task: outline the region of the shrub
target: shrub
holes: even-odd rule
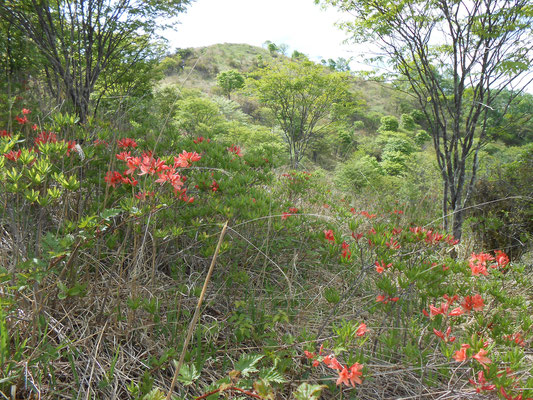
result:
[[[401,116],[400,123],[400,127],[405,130],[409,131],[413,131],[415,127],[415,121],[412,115],[408,114],[402,114]]]
[[[381,118],[381,124],[378,130],[381,132],[384,131],[397,131],[399,127],[399,123],[397,118],[393,116],[385,116]]]
[[[353,192],[370,185],[373,186],[378,185],[383,173],[382,168],[378,162],[374,157],[356,152],[351,159],[344,163],[338,165],[335,171],[335,183],[341,188]]]

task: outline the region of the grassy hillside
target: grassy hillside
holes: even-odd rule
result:
[[[198,89],[206,93],[216,93],[216,77],[218,73],[229,70],[234,69],[244,74],[248,73],[259,66],[270,62],[275,59],[287,59],[287,57],[276,53],[272,54],[266,49],[246,44],[234,44],[224,43],[198,48],[190,48],[178,50],[175,54],[170,56],[161,63],[165,76],[161,83],[163,85],[178,85],[188,88]],[[388,84],[360,79],[354,79],[352,90],[357,93],[361,101],[365,103],[370,113],[374,113],[377,119],[384,115],[394,115],[398,117],[404,112],[414,107],[414,99],[396,91]]]
[[[246,44],[231,44],[225,43],[212,45],[207,47],[182,49],[177,51],[176,54],[169,56],[168,59],[163,61],[163,65],[169,64],[175,66],[166,70],[166,76],[162,82],[163,85],[174,84],[181,84],[184,82],[185,87],[196,88],[208,92],[216,83],[217,73],[233,69],[246,73],[257,67],[260,62],[269,62],[274,58],[267,50]]]

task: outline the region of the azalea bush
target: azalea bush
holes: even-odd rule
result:
[[[523,279],[524,268],[512,265],[504,252],[475,253],[466,261],[448,255],[459,242],[432,229],[405,224],[402,210],[395,209],[386,214],[358,212],[351,208],[354,217],[347,221],[349,236],[345,236],[341,230],[324,229],[323,237],[329,256],[335,256],[343,260],[355,258],[353,283],[340,297],[346,302],[356,291],[360,298],[375,299],[373,304],[365,301],[366,309],[360,306],[352,306],[354,315],[372,315],[371,322],[362,318],[359,326],[343,321],[335,329],[335,339],[318,340],[321,344],[318,354],[306,349],[305,356],[311,360],[314,368],[321,369],[321,364],[338,374],[337,385],[351,387],[362,384],[361,378],[368,378],[369,384],[379,379],[381,366],[376,369],[362,367],[370,360],[416,366],[427,384],[438,386],[445,383],[449,386],[461,385],[458,381],[467,377],[473,391],[481,392],[498,391],[503,398],[529,398],[532,394],[530,389],[531,379],[531,368],[524,350],[531,341],[532,317],[527,314],[528,300],[515,290]],[[342,357],[347,364],[341,364],[337,357]],[[330,352],[325,353],[323,348],[329,348]],[[368,340],[360,340],[364,336],[368,336]]]

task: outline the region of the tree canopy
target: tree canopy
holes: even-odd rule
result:
[[[347,97],[347,75],[329,72],[323,67],[308,61],[293,61],[287,60],[262,69],[257,74],[255,80],[250,80],[249,86],[254,90],[258,97],[259,101],[271,110],[275,119],[281,128],[288,145],[291,164],[297,167],[309,145],[318,132],[327,124],[326,119],[337,104]]]
[[[217,78],[218,84],[222,89],[225,95],[230,99],[231,93],[233,91],[244,87],[245,80],[242,74],[235,70],[231,70],[227,71],[224,71],[218,74]]]

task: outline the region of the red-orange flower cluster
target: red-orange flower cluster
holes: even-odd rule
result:
[[[235,145],[230,146],[232,147],[227,148],[228,152],[232,153],[240,157],[242,157],[241,148],[242,147]]]
[[[298,213],[298,209],[293,207],[292,207],[290,208],[289,208],[288,212],[283,212],[282,215],[281,219],[284,220],[288,219],[288,218],[294,214]]]

